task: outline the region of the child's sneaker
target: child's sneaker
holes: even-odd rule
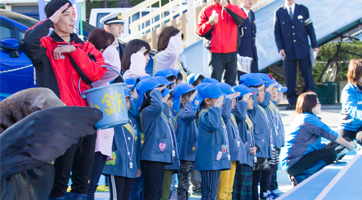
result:
[[[274,199],[278,198],[283,192],[282,193],[279,189],[275,189],[277,190],[273,190],[271,193],[271,197],[272,195]]]

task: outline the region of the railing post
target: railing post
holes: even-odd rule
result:
[[[196,34],[196,25],[195,8],[195,1],[193,0],[188,0],[187,3],[187,20],[188,24],[187,27],[187,31],[188,45],[195,43],[197,41],[195,36]]]

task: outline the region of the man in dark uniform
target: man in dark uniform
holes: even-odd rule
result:
[[[308,43],[308,34],[311,41],[313,50],[317,53],[319,51],[315,33],[311,18],[310,19],[308,8],[300,4],[295,4],[295,0],[285,0],[286,3],[275,11],[274,26],[274,31],[276,43],[279,53],[283,57],[283,61],[286,83],[288,89],[287,94],[289,105],[286,109],[295,109],[297,97],[295,90],[296,80],[296,68],[298,62],[299,66],[302,75],[305,81],[305,91],[314,91],[314,86],[310,56],[310,49]]]
[[[239,26],[238,30],[240,34],[240,45],[238,49],[238,55],[244,57],[249,57],[253,59],[250,71],[252,73],[256,73],[259,71],[258,68],[258,64],[257,59],[258,61],[256,46],[255,44],[256,32],[255,15],[251,8],[253,4],[253,0],[241,0],[241,9],[245,12],[247,16],[247,20],[246,20]],[[243,73],[239,71],[238,76],[242,75]]]
[[[121,37],[123,30],[123,26],[124,22],[122,18],[122,14],[118,11],[114,11],[116,12],[113,12],[100,19],[100,22],[104,25],[104,29],[108,32],[109,32],[115,37],[115,41],[112,45],[116,47],[116,49],[119,51],[120,61],[121,59],[126,45],[117,38]],[[121,80],[119,76],[118,78],[116,78],[114,82],[123,82],[122,79]],[[123,72],[120,73],[123,74]]]

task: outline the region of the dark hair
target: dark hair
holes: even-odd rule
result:
[[[312,91],[308,91],[300,95],[297,100],[296,107],[296,112],[299,114],[305,113],[309,113],[312,114],[312,110],[317,104],[317,95],[316,93]]]
[[[135,40],[131,40],[126,46],[124,52],[122,56],[121,62],[121,66],[122,70],[127,71],[130,67],[131,61],[131,57],[133,53],[135,53],[141,49],[141,47],[145,47],[147,49],[145,53],[143,54],[145,55],[149,54],[151,50],[149,43],[146,42],[146,41],[138,39],[133,39]]]
[[[141,111],[148,106],[151,105],[151,101],[150,92],[153,90],[150,90],[146,92],[142,95],[144,95],[141,106],[141,110],[140,108]]]
[[[355,85],[357,85],[358,80],[359,80],[362,75],[362,59],[351,60],[348,68],[348,72],[347,75],[348,81]]]
[[[101,28],[96,28],[89,34],[89,38],[88,41],[92,43],[95,47],[96,49],[100,51],[102,49],[104,50],[113,43],[115,39],[113,35],[110,33]]]
[[[196,119],[200,118],[199,117],[199,113],[205,106],[205,101],[204,103],[205,99],[203,99],[203,100],[199,106],[196,113]]]
[[[44,10],[46,14],[47,18],[51,17],[54,13],[64,5],[67,3],[69,3],[68,8],[71,7],[72,7],[72,3],[68,0],[51,0],[49,3],[48,2],[44,8]]]
[[[192,85],[195,87],[198,85],[198,81],[200,80],[202,82],[205,77],[204,76],[200,74],[198,78],[194,81]]]
[[[262,85],[254,86],[249,86],[249,88],[258,88],[264,84],[260,84]]]
[[[169,82],[171,82],[176,81],[174,80],[178,77],[175,77],[174,75],[166,78]]]
[[[191,96],[194,92],[195,90],[188,92],[181,95],[181,98],[185,98]]]
[[[179,72],[176,79],[176,83],[178,81],[182,81],[183,80],[183,76],[181,72]]]
[[[172,26],[168,26],[168,27],[163,28],[160,35],[159,34],[157,46],[157,51],[160,52],[166,49],[168,45],[169,41],[171,37],[176,35],[180,30]],[[182,39],[184,39],[184,35],[183,34],[181,35]]]

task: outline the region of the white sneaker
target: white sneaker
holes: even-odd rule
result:
[[[277,195],[283,194],[281,193],[283,192],[278,189],[274,190],[271,192]]]

